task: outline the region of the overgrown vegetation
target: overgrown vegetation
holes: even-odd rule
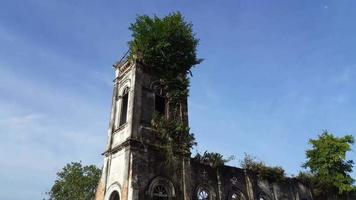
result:
[[[174,12],[162,18],[156,16],[150,17],[146,15],[138,16],[135,23],[131,24],[130,29],[132,32],[133,39],[129,42],[129,49],[130,51],[129,58],[139,61],[157,74],[168,76],[175,79],[177,74],[184,72],[186,73],[190,71],[192,66],[199,64],[202,60],[197,58],[196,54],[196,50],[199,40],[195,38],[195,36],[192,30],[192,24],[185,22],[183,16],[178,12]]]
[[[273,167],[267,166],[264,162],[260,161],[259,161],[254,157],[250,155],[246,154],[245,154],[244,158],[240,163],[241,167],[247,170],[251,171],[256,174],[259,178],[267,180],[271,182],[279,182],[285,179],[286,178],[285,171],[282,167],[278,166]]]
[[[151,123],[153,128],[159,139],[158,146],[164,150],[165,157],[169,165],[176,157],[176,153],[180,153],[186,155],[190,155],[190,151],[192,147],[196,145],[194,134],[189,132],[190,131],[189,127],[184,124],[182,120],[168,120],[165,116],[155,113]]]
[[[99,181],[101,173],[101,170],[94,165],[84,166],[79,162],[73,162],[66,165],[62,170],[57,173],[57,178],[54,184],[49,192],[48,191],[49,200],[66,200],[70,199],[81,200],[89,200],[94,199],[95,195],[96,187]]]
[[[194,161],[207,165],[211,166],[212,167],[216,167],[223,166],[228,162],[234,159],[234,156],[229,156],[231,157],[225,158],[222,154],[215,152],[209,152],[205,151],[203,154],[197,153],[193,158]]]
[[[202,59],[197,58],[196,49],[199,41],[195,36],[192,29],[192,24],[185,22],[183,16],[178,12],[174,12],[162,18],[156,16],[152,17],[145,15],[137,17],[136,22],[132,24],[129,29],[131,30],[133,39],[129,43],[129,59],[134,60],[142,64],[145,70],[151,73],[159,78],[158,82],[162,89],[165,93],[167,98],[172,102],[177,103],[188,96],[189,79],[186,75],[191,75],[191,68],[196,65],[202,62]]]
[[[325,131],[315,139],[310,139],[308,144],[311,144],[312,148],[306,151],[307,160],[304,164],[303,167],[309,170],[309,172],[300,173],[297,178],[311,185],[314,190],[315,197],[318,199],[326,199],[329,197],[340,197],[349,195],[355,191],[354,181],[350,174],[352,172],[353,164],[353,160],[347,160],[346,157],[347,152],[351,151],[351,146],[354,142],[354,139],[352,135],[348,135],[341,137],[336,137],[332,134],[326,131]]]
[[[196,55],[196,49],[199,41],[195,36],[192,30],[192,24],[185,22],[183,16],[178,12],[174,12],[162,18],[156,16],[152,17],[145,15],[137,17],[136,22],[132,24],[129,29],[132,31],[132,39],[129,43],[129,54],[128,59],[139,63],[143,68],[147,72],[157,79],[154,83],[155,89],[160,91],[160,93],[167,101],[168,108],[167,115],[154,114],[151,125],[160,139],[160,146],[165,152],[166,157],[169,162],[173,160],[177,151],[184,154],[190,153],[190,149],[196,144],[195,139],[193,134],[189,132],[189,128],[183,120],[185,115],[183,107],[189,92],[189,77],[191,74],[191,68],[202,62],[202,59],[198,59]]]

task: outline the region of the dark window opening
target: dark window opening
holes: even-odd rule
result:
[[[109,200],[120,200],[120,199],[119,195],[117,191],[114,191],[110,196]]]
[[[128,102],[128,91],[125,91],[123,96],[122,99],[121,110],[120,121],[119,126],[120,126],[126,123],[127,122],[127,118]]]
[[[165,98],[161,97],[163,96],[155,95],[155,111],[160,114],[163,115],[165,114],[165,107],[166,101],[165,103]]]

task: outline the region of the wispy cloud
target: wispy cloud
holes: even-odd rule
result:
[[[11,61],[10,57],[0,62],[0,142],[0,171],[8,173],[1,173],[0,187],[9,192],[0,194],[0,199],[8,199],[9,193],[17,193],[13,188],[20,187],[26,192],[10,199],[40,199],[49,188],[58,170],[68,162],[81,160],[85,163],[94,163],[100,166],[102,161],[100,154],[103,150],[106,140],[106,132],[110,98],[108,98],[108,104],[102,103],[95,95],[99,88],[106,88],[111,92],[111,87],[104,80],[105,73],[97,73],[87,70],[83,75],[87,77],[87,90],[83,86],[78,93],[78,87],[69,87],[40,74],[25,74],[19,70],[24,67],[22,63]],[[23,41],[16,44],[29,52],[35,51],[37,56],[48,59],[59,65],[75,66],[77,62],[72,62],[64,56],[56,55],[51,51]],[[8,42],[21,40],[21,38],[4,32],[0,30],[0,37]],[[96,98],[89,98],[95,96]]]

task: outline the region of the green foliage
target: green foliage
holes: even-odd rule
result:
[[[214,152],[209,152],[205,151],[203,154],[197,153],[193,158],[194,161],[204,164],[209,165],[213,167],[223,166],[228,162],[234,159],[234,156],[231,156],[227,158],[224,158],[224,156],[222,154]]]
[[[311,186],[313,193],[314,199],[319,200],[326,200],[331,194],[335,194],[332,196],[334,196],[337,194],[333,188],[329,188],[331,187],[321,180],[313,174],[309,172],[300,172],[296,178],[295,176],[296,179],[306,185]]]
[[[131,24],[130,29],[132,33],[133,40],[129,41],[129,59],[134,60],[142,64],[145,70],[151,73],[159,78],[159,84],[164,91],[170,101],[176,103],[188,96],[189,81],[186,75],[191,74],[191,68],[196,65],[202,62],[202,59],[198,59],[196,55],[196,50],[199,40],[195,38],[192,29],[192,24],[185,22],[183,16],[178,12],[174,12],[162,18],[155,16],[152,18],[146,15],[138,16],[135,23]]]
[[[94,199],[95,195],[96,188],[100,178],[101,172],[102,171],[93,165],[86,166],[82,166],[81,162],[73,162],[66,165],[61,171],[57,173],[57,179],[51,189],[48,193],[49,197],[49,200],[66,200],[70,199],[81,200],[90,200]]]
[[[350,191],[342,193],[342,194],[338,193],[338,191],[335,187],[328,184],[321,179],[317,176],[316,175],[309,172],[300,172],[295,178],[302,183],[311,187],[313,192],[313,196],[315,200],[324,200],[331,199],[335,200],[338,199],[342,200],[347,199],[356,199],[356,186],[352,186],[352,188]]]
[[[256,158],[250,155],[246,154],[245,155],[244,159],[240,163],[242,168],[246,169],[255,173],[256,173],[259,178],[267,180],[271,182],[279,182],[285,179],[286,178],[285,174],[285,170],[281,167],[278,166],[272,167],[267,166],[266,164],[261,161],[256,160]]]
[[[129,29],[131,30],[133,39],[129,43],[130,54],[129,58],[140,61],[151,70],[158,74],[164,74],[166,77],[175,78],[177,74],[185,73],[189,73],[192,66],[198,64],[203,60],[196,58],[196,50],[199,40],[195,38],[192,29],[192,24],[185,22],[183,16],[178,12],[174,12],[162,18],[155,16],[152,18],[146,15],[137,17],[136,22],[132,24]]]
[[[189,154],[192,147],[197,144],[193,133],[190,133],[189,127],[184,124],[181,120],[172,119],[168,120],[165,116],[154,113],[151,123],[154,132],[159,139],[157,145],[162,148],[165,154],[165,158],[166,158],[169,165],[175,159],[176,153]]]
[[[295,178],[299,181],[307,185],[308,185],[312,184],[314,176],[314,175],[309,172],[303,172],[301,171]]]
[[[340,194],[351,191],[353,189],[353,185],[352,185],[354,181],[350,175],[352,171],[353,164],[353,160],[346,160],[346,153],[352,150],[350,145],[354,143],[354,139],[352,135],[347,135],[343,137],[336,137],[332,134],[325,131],[316,139],[310,139],[308,143],[312,145],[312,148],[306,151],[307,160],[302,167],[308,168],[317,181],[317,185],[319,190],[323,192],[337,192]]]

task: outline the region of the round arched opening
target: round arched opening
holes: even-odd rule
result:
[[[198,200],[209,200],[210,196],[209,192],[207,190],[203,189],[201,189],[200,191],[199,189],[197,196],[198,194]]]
[[[229,200],[245,200],[245,197],[243,193],[238,191],[237,191],[230,193],[230,197]]]
[[[171,181],[166,178],[160,177],[156,177],[156,178],[152,180],[151,184],[149,186],[148,191],[148,195],[150,200],[172,200],[175,196],[175,192],[174,187]]]
[[[151,199],[156,200],[167,200],[169,199],[169,195],[167,191],[166,187],[165,187],[162,185],[156,185],[154,189],[153,187],[153,192],[152,194],[153,198]]]
[[[118,192],[117,191],[113,191],[110,196],[109,200],[120,200],[120,197]]]

